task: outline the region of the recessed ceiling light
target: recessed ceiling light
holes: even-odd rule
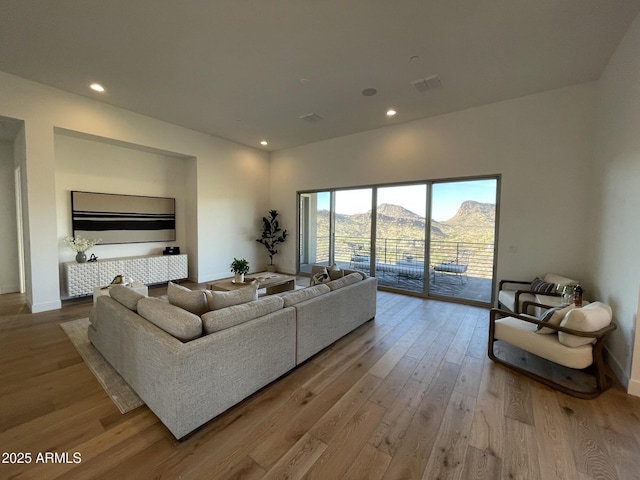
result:
[[[105,90],[105,89],[101,84],[97,83],[92,83],[90,86],[91,89],[97,92],[104,92]]]
[[[389,109],[386,113],[386,115],[390,117],[395,116],[397,112],[393,109]]]
[[[367,96],[371,96],[376,95],[377,91],[375,88],[366,88],[362,91],[362,95]]]
[[[262,140],[260,143],[261,145],[266,146],[268,145],[268,142],[266,140]]]

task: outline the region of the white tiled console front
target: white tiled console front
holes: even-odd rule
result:
[[[109,285],[116,275],[121,275],[132,278],[136,281],[147,285],[188,278],[188,254],[179,255],[156,255],[116,258],[108,259],[85,263],[69,262],[63,264],[64,280],[67,293],[70,297],[88,295],[92,294],[94,287]]]

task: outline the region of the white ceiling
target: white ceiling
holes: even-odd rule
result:
[[[182,1],[134,0],[1,0],[0,5],[0,70],[189,128],[267,150],[276,150],[597,79],[640,8],[640,0],[191,0]],[[435,74],[441,76],[442,88],[420,93],[409,82]],[[99,81],[108,89],[103,95],[88,90],[88,83]],[[312,112],[323,118],[314,124],[298,118]],[[360,93],[365,88],[377,88],[378,94],[367,98]],[[390,120],[384,113],[393,106],[399,113]],[[269,140],[268,148],[258,145],[262,138]]]

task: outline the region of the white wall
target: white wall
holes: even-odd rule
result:
[[[591,207],[593,218],[589,225],[594,240],[588,264],[592,264],[593,277],[592,282],[597,286],[598,298],[612,305],[618,329],[609,343],[609,348],[614,357],[611,363],[623,381],[629,380],[628,392],[640,396],[640,333],[637,328],[637,303],[640,281],[640,100],[640,16],[633,23],[612,57],[599,82],[598,138],[594,168],[594,201]]]
[[[71,224],[71,206],[70,191],[75,190],[103,193],[111,193],[176,198],[176,241],[111,245],[97,245],[86,254],[94,254],[100,258],[154,254],[160,254],[166,245],[179,245],[183,253],[189,253],[187,246],[186,180],[185,165],[187,159],[169,156],[106,143],[87,138],[80,138],[63,134],[55,134],[57,233],[59,241],[59,262],[75,261],[75,253],[62,241],[65,237],[73,235]],[[60,295],[64,297],[63,288]]]
[[[0,262],[0,294],[20,291],[20,282],[18,266],[18,249],[17,240],[15,192],[13,142],[0,141],[0,205],[2,205],[0,212]]]
[[[273,153],[271,173],[271,205],[282,213],[282,222],[293,234],[296,223],[296,191],[300,190],[492,174],[502,174],[497,278],[531,278],[552,271],[585,281],[587,291],[593,289],[586,279],[589,265],[584,261],[591,214],[586,207],[590,202],[591,188],[586,188],[593,152],[595,84],[585,84],[422,120],[397,125]],[[277,261],[286,265],[286,270],[293,272],[296,266],[295,241],[284,243],[283,256]]]
[[[259,246],[252,238],[256,235],[260,217],[268,198],[268,153],[183,128],[6,74],[0,72],[0,114],[25,121],[23,172],[26,183],[25,210],[28,220],[25,226],[26,256],[27,301],[34,312],[61,307],[59,278],[60,240],[58,233],[58,211],[67,205],[58,206],[55,182],[57,164],[55,148],[55,131],[63,130],[101,137],[134,146],[141,151],[147,148],[189,158],[183,177],[190,180],[187,195],[187,223],[192,219],[197,220],[197,226],[186,229],[187,245],[196,251],[190,252],[190,277],[199,282],[229,274],[228,266],[234,256],[244,256],[254,265],[267,261]],[[115,187],[116,180],[108,180],[104,185],[105,191]]]

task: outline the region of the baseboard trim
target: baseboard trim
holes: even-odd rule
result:
[[[57,310],[62,308],[62,304],[61,300],[56,300],[58,301],[53,301],[34,304],[27,302],[28,306],[32,313],[39,313],[53,310]]]
[[[627,391],[628,394],[635,396],[640,397],[640,380],[635,380],[633,379],[629,381],[629,385]]]
[[[630,389],[630,379],[628,375],[622,367],[618,360],[611,352],[606,346],[604,350],[605,354],[605,359],[607,363],[620,383],[625,388]]]
[[[10,284],[8,285],[0,286],[0,294],[15,293],[20,293],[20,286],[17,284],[14,285]]]

